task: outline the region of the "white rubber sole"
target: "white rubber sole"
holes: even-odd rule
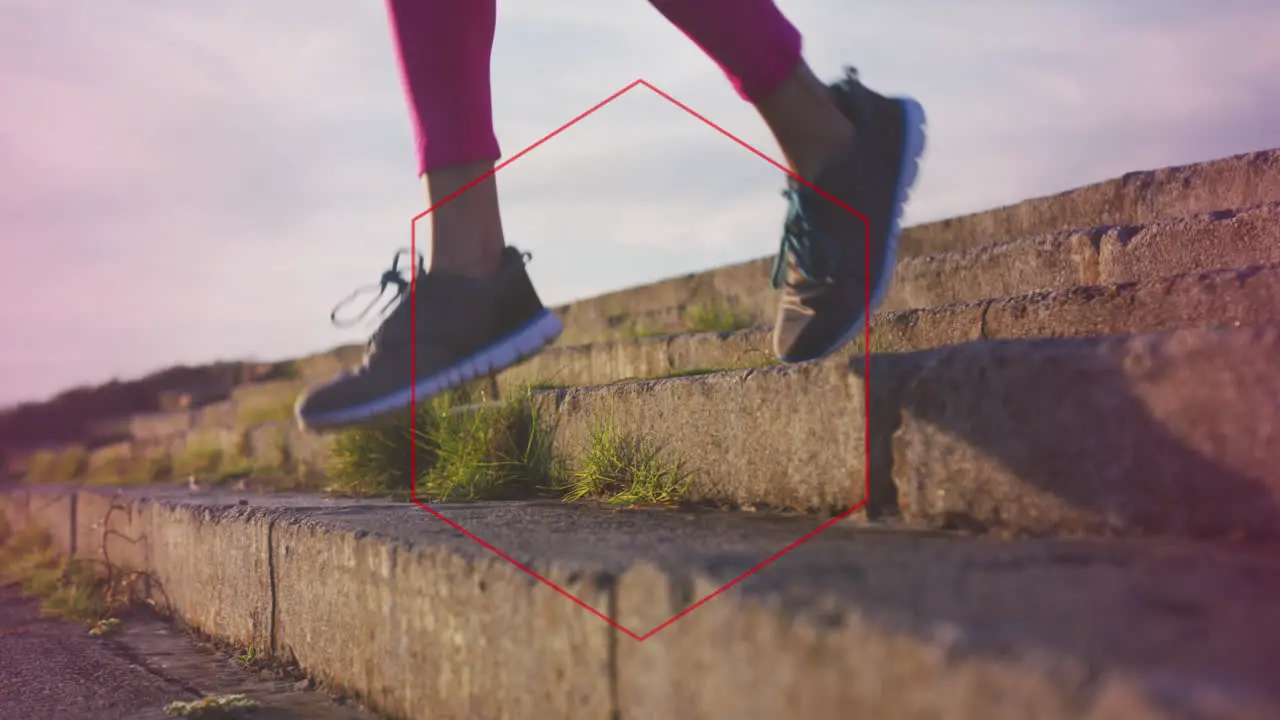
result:
[[[563,329],[562,321],[552,311],[544,309],[541,313],[503,338],[447,368],[428,376],[417,378],[412,386],[365,403],[305,419],[299,413],[298,421],[304,428],[312,430],[326,429],[363,423],[408,408],[413,402],[422,402],[477,378],[493,374],[512,366],[537,353],[559,337]]]
[[[876,308],[883,302],[891,285],[893,272],[897,264],[898,238],[900,234],[902,214],[913,187],[918,178],[921,158],[925,150],[927,117],[921,104],[909,97],[895,97],[903,106],[904,146],[890,227],[890,232],[884,257],[880,283],[871,289],[871,303],[859,320],[837,341],[825,352],[811,359],[816,360],[829,356],[842,348],[863,332],[867,321]]]

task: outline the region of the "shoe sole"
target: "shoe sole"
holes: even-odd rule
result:
[[[405,409],[415,402],[420,402],[462,385],[474,379],[502,371],[536,354],[556,340],[563,331],[562,321],[552,311],[544,309],[539,314],[504,337],[449,367],[425,377],[416,378],[413,385],[366,403],[306,419],[298,415],[299,426],[306,430],[324,430],[365,423]]]
[[[844,347],[862,332],[870,315],[884,300],[892,280],[892,275],[897,263],[898,239],[901,229],[902,214],[919,174],[919,162],[925,150],[927,117],[921,104],[909,97],[890,98],[903,106],[903,153],[900,161],[898,183],[895,192],[890,229],[879,283],[872,289],[870,305],[848,331],[823,352],[815,356],[792,361],[780,357],[783,362],[809,362],[827,357]]]

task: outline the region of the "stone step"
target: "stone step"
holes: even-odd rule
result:
[[[1085,336],[1166,331],[1177,329],[1264,325],[1280,315],[1280,265],[1235,270],[1213,271],[1137,283],[1078,288],[879,315],[871,329],[871,347],[875,353],[901,353],[978,340]],[[673,375],[772,365],[771,337],[766,329],[731,333],[703,333],[551,349],[497,376],[495,397],[517,396],[529,385],[583,386]],[[217,427],[191,426],[187,432],[103,447],[87,458],[90,471],[116,466],[124,477],[146,472],[166,455],[174,468],[190,466],[200,454],[217,447],[228,465],[253,466],[259,473],[286,472],[324,473],[334,436],[302,433],[291,420],[241,427],[233,424]],[[840,358],[860,362],[863,343],[861,337],[840,353]],[[735,502],[765,502],[737,490],[729,495]]]
[[[1115,179],[1000,208],[904,229],[900,242],[900,256],[913,257],[973,249],[1072,230],[1104,226],[1147,225],[1161,220],[1280,201],[1280,149],[1233,156],[1208,162],[1128,174]],[[685,311],[700,304],[722,302],[741,309],[744,314],[766,322],[772,318],[772,303],[766,291],[771,256],[673,278],[580,300],[557,309],[566,324],[561,346],[596,342],[639,330],[674,331],[682,330]],[[1251,258],[1212,267],[1245,265],[1272,260]],[[1210,268],[1198,265],[1184,270]]]
[[[64,550],[149,574],[152,599],[200,631],[268,658],[296,662],[310,675],[354,695],[392,718],[435,720],[508,717],[643,720],[773,720],[777,718],[1117,719],[1209,717],[1229,719],[1280,717],[1280,568],[1268,555],[1243,549],[1150,540],[1018,540],[887,530],[849,522],[835,524],[725,591],[724,585],[819,528],[812,518],[708,512],[621,512],[552,503],[460,504],[435,507],[440,516],[558,586],[560,593],[414,505],[284,497],[196,496],[149,490],[66,494],[17,492],[0,495],[11,525],[48,528]]]
[[[971,528],[1028,534],[1108,534],[1275,537],[1280,529],[1280,379],[1274,368],[1280,352],[1280,327],[1185,330],[1154,334],[1064,339],[978,341],[913,353],[872,355],[868,364],[861,356],[811,364],[534,392],[536,413],[571,472],[582,463],[578,454],[602,428],[627,441],[647,440],[690,477],[686,500],[816,511],[837,510],[865,502],[869,517],[899,516],[910,525]]]
[[[1105,227],[1054,234],[968,250],[905,259],[900,262],[883,310],[929,307],[953,302],[1014,296],[1029,292],[1077,286],[1141,281],[1206,270],[1280,263],[1280,202],[1233,210],[1226,210],[1132,226]]]
[[[1198,272],[1137,282],[1073,287],[1011,297],[956,303],[921,309],[879,313],[871,324],[870,339],[872,352],[909,352],[974,340],[1088,336],[1155,332],[1189,328],[1256,326],[1280,319],[1280,264],[1245,268]],[[549,349],[496,377],[499,395],[508,395],[530,385],[592,385],[707,370],[742,368],[771,364],[774,358],[770,330],[753,329],[727,333],[690,333]],[[861,336],[839,353],[848,358],[863,355],[864,342]]]

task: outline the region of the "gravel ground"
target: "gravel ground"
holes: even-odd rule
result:
[[[125,619],[118,634],[105,638],[91,637],[83,625],[39,616],[37,603],[21,597],[14,586],[0,587],[0,718],[16,720],[158,720],[169,717],[162,708],[173,700],[187,701],[210,695],[243,693],[262,705],[244,717],[259,720],[374,720],[378,716],[351,705],[335,703],[327,694],[310,689],[310,683],[277,671],[246,668],[218,650],[175,629],[155,615],[139,613]]]

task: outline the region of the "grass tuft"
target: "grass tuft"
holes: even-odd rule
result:
[[[237,407],[235,425],[239,428],[248,428],[264,423],[289,421],[293,419],[295,399],[291,397],[267,402],[245,403]]]
[[[754,324],[754,319],[751,314],[737,308],[722,300],[714,300],[689,307],[684,314],[685,324],[690,332],[731,332],[751,328]]]
[[[410,465],[410,454],[414,452],[414,444],[410,429],[410,415],[406,412],[380,422],[343,431],[337,435],[330,450],[327,470],[332,482],[328,491],[355,496],[381,496],[408,500],[411,488]]]
[[[94,564],[81,559],[64,559],[59,556],[47,533],[33,529],[12,535],[0,549],[0,569],[6,582],[18,582],[23,595],[40,600],[42,614],[90,624],[107,620],[111,615],[124,609],[123,603],[108,603],[108,588],[105,580],[96,570]]]
[[[417,495],[426,502],[528,498],[544,495],[560,487],[563,470],[551,451],[551,433],[540,427],[529,390],[506,402],[467,404],[467,393],[450,393],[433,398],[420,409],[411,430],[408,413],[376,425],[348,430],[338,436],[332,449],[329,470],[334,480],[333,491],[349,494],[407,498],[412,490],[409,457],[416,452]]]
[[[617,432],[611,420],[596,422],[592,429],[588,445],[578,469],[570,480],[564,496],[565,501],[597,500],[616,505],[671,505],[679,502],[692,480],[692,474],[685,471],[679,462],[664,460],[661,446],[651,438],[626,436]]]
[[[532,497],[554,490],[557,484],[557,474],[548,433],[539,429],[533,404],[522,400],[460,408],[441,403],[430,407],[431,415],[419,426],[416,439],[420,455],[430,458],[419,478],[418,491],[423,498],[431,502],[459,499],[467,500]]]
[[[74,445],[57,450],[42,450],[33,454],[28,464],[27,471],[24,477],[24,482],[32,484],[52,484],[69,483],[83,477],[88,472],[89,454],[88,449],[80,445]]]
[[[183,477],[194,474],[197,478],[213,475],[217,472],[223,461],[223,450],[217,443],[209,441],[187,443],[172,459],[172,467],[175,477]]]
[[[628,326],[618,334],[621,340],[638,340],[648,338],[664,336],[670,334],[661,330],[653,329],[639,323],[635,323]]]

